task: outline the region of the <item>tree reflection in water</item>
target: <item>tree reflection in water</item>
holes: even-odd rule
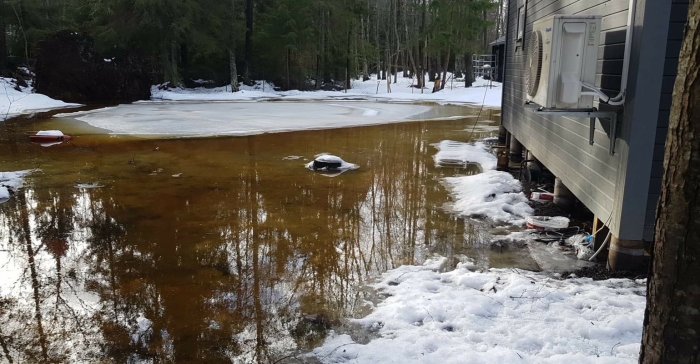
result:
[[[440,172],[433,167],[431,143],[437,141],[423,122],[346,131],[298,133],[292,142],[285,135],[163,142],[170,155],[140,158],[151,145],[144,142],[130,142],[128,148],[106,148],[83,164],[99,165],[99,158],[110,158],[104,171],[96,167],[88,171],[95,180],[112,181],[103,188],[79,189],[72,187],[81,169],[67,171],[62,183],[45,183],[45,174],[36,176],[7,203],[0,206],[0,356],[8,362],[159,362],[283,362],[319,343],[329,328],[339,325],[340,318],[356,313],[366,299],[358,284],[398,265],[420,262],[434,250],[447,255],[465,252],[465,239],[479,240],[479,229],[440,210],[447,197],[439,183]],[[309,155],[337,145],[339,139],[343,150],[360,150],[355,154],[363,169],[331,179],[302,170],[301,166],[280,163],[284,148]],[[144,172],[155,162],[146,158],[166,159],[191,179],[155,178]],[[41,166],[47,175],[51,166]],[[201,173],[208,168],[216,173]],[[269,148],[279,143],[279,150]]]

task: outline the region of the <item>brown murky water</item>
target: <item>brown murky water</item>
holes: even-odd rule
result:
[[[444,139],[465,140],[470,134],[475,118],[444,121],[420,121],[380,126],[223,138],[152,140],[84,134],[70,143],[46,149],[28,142],[25,131],[62,127],[66,131],[78,131],[75,126],[60,125],[55,119],[10,121],[0,125],[0,171],[40,169],[28,178],[26,186],[0,207],[0,362],[10,357],[19,362],[287,362],[318,344],[330,328],[340,325],[340,318],[359,314],[369,296],[360,284],[398,265],[420,263],[434,253],[458,259],[466,254],[485,266],[534,268],[525,252],[493,250],[481,244],[488,235],[481,223],[454,217],[441,208],[450,199],[440,183],[440,177],[477,172],[473,169],[436,168],[432,159],[435,149],[430,145]],[[319,152],[332,152],[362,168],[331,178],[305,170],[303,163]],[[498,112],[487,111],[476,129],[475,138],[493,135]],[[434,109],[435,115],[464,115],[466,108],[445,106]]]

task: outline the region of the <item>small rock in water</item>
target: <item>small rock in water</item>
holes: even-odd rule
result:
[[[312,167],[315,170],[325,169],[328,170],[334,170],[339,169],[342,165],[344,161],[340,158],[336,156],[330,155],[323,155],[314,159]]]
[[[328,172],[342,172],[347,170],[351,170],[358,169],[359,166],[345,161],[339,157],[331,154],[322,153],[316,156],[314,160],[305,165],[307,168],[315,171]]]
[[[173,174],[172,176],[173,178],[177,178],[181,177],[183,173],[176,173],[178,174]]]

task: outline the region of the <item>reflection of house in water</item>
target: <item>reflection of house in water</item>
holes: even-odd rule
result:
[[[563,183],[612,233],[610,255],[611,265],[625,268],[625,263],[638,260],[653,240],[656,206],[659,195],[663,170],[663,156],[673,87],[689,1],[623,0],[561,1],[510,0],[506,41],[506,66],[503,100],[503,124],[511,135],[510,148],[512,156],[520,160],[521,145],[526,149],[530,159],[534,157],[561,179]],[[557,105],[526,105],[528,95],[541,94],[547,85],[541,82],[547,76],[548,62],[559,56],[562,73],[553,76],[551,85],[559,87],[550,97],[550,101],[563,103],[567,78],[571,74],[565,67],[578,67],[581,55],[576,45],[579,40],[585,45],[599,44],[593,66],[592,86],[613,97],[622,89],[627,91],[621,106],[608,106],[597,95],[592,105],[604,113],[592,123],[587,114],[573,111],[556,112]],[[545,25],[538,34],[535,23],[554,15],[601,16],[600,29],[588,28],[586,38],[580,38],[575,20],[570,20],[562,31],[563,46],[553,50],[550,56],[543,56],[542,50],[550,46],[549,37],[559,31]],[[550,106],[549,112],[536,110],[538,106]],[[558,65],[552,61],[552,69],[557,69]],[[574,109],[578,106],[567,106],[563,109]],[[583,95],[579,101],[592,97]],[[545,40],[538,44],[537,37]],[[532,77],[527,81],[528,71]],[[530,86],[539,85],[539,89]]]

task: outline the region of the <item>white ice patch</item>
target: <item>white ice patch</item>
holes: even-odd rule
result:
[[[431,106],[364,102],[348,102],[340,106],[335,104],[320,102],[224,102],[203,104],[199,103],[160,103],[150,102],[124,105],[83,112],[55,115],[59,117],[74,118],[96,127],[110,131],[114,134],[167,136],[174,137],[197,137],[219,135],[252,135],[264,133],[325,129],[383,124],[410,120],[414,116],[430,110]]]
[[[489,150],[486,144],[480,142],[470,143],[466,143],[448,140],[445,140],[432,145],[439,151],[434,155],[434,159],[437,165],[449,165],[464,166],[469,163],[474,163],[479,164],[484,171],[489,170],[496,169],[497,163],[497,159]]]
[[[0,172],[0,202],[3,202],[10,198],[10,191],[13,191],[23,186],[24,180],[26,176],[35,170],[21,170],[23,171],[5,172]]]
[[[483,173],[469,176],[447,177],[443,179],[454,200],[451,206],[452,210],[462,216],[483,216],[491,219],[496,222],[509,223],[515,225],[522,225],[525,221],[525,217],[532,215],[534,211],[527,203],[528,199],[523,193],[520,182],[507,172],[489,170]]]
[[[558,280],[541,273],[508,269],[493,269],[483,272],[472,271],[463,266],[441,274],[433,263],[428,266],[403,266],[386,273],[375,287],[387,296],[368,317],[355,321],[378,336],[365,344],[356,343],[349,335],[332,335],[311,354],[324,363],[580,363],[636,363],[640,345],[645,304],[645,282],[641,280],[616,279],[596,281],[586,278]]]

